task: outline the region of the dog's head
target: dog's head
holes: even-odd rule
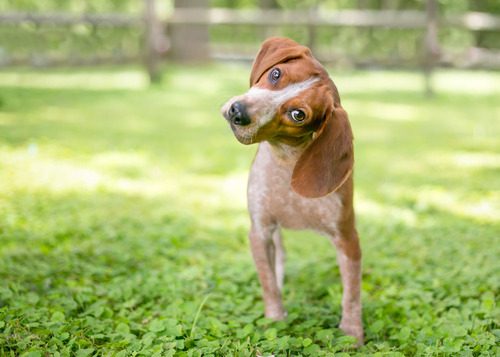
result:
[[[250,77],[250,90],[244,94],[231,99],[222,107],[222,113],[229,123],[237,139],[245,145],[263,141],[278,142],[294,146],[309,144],[295,165],[291,183],[294,190],[305,197],[316,197],[323,196],[338,189],[349,177],[353,164],[352,134],[346,113],[340,105],[340,98],[336,88],[323,67],[312,55],[309,49],[287,38],[270,38],[264,42],[254,62]]]

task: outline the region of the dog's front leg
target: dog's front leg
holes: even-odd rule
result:
[[[277,227],[272,234],[272,238],[274,245],[274,249],[275,253],[274,256],[275,262],[274,260],[275,271],[278,287],[281,292],[283,291],[284,282],[285,274],[285,266],[286,254],[282,239],[281,232],[279,227]]]
[[[257,230],[253,225],[249,236],[252,253],[262,288],[265,308],[265,316],[277,320],[282,320],[285,315],[281,295],[280,287],[279,287],[275,271],[275,246],[272,238],[273,232],[271,228],[265,228]]]

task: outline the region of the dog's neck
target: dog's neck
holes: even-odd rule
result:
[[[300,157],[304,151],[312,141],[313,139],[312,135],[305,137],[301,138],[292,142],[286,142],[282,140],[273,140],[267,141],[263,143],[268,145],[273,156],[276,161],[279,165],[293,168]]]

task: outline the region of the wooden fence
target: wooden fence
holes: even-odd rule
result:
[[[409,10],[346,10],[330,11],[278,10],[271,9],[239,10],[217,8],[207,9],[185,8],[176,10],[169,19],[169,23],[223,25],[288,26],[340,26],[363,27],[408,28],[422,29],[426,27],[427,15],[425,11]],[[500,30],[500,16],[496,16],[486,13],[471,12],[459,15],[446,16],[440,20],[440,26],[456,26],[465,28],[472,31],[485,30]]]
[[[0,25],[20,26],[30,24],[39,28],[45,26],[67,26],[88,25],[101,28],[129,28],[142,33],[142,48],[141,53],[127,54],[118,54],[106,56],[98,55],[81,57],[73,55],[65,58],[46,58],[41,66],[83,66],[107,64],[118,64],[143,62],[152,81],[158,79],[159,69],[158,63],[165,55],[168,49],[168,42],[164,30],[164,24],[159,21],[155,15],[155,0],[145,0],[145,10],[142,16],[112,13],[104,14],[81,14],[59,13],[30,13],[20,12],[0,13]],[[13,56],[3,61],[0,65],[7,66],[39,66],[39,63],[28,57],[19,57]],[[0,47],[3,45],[0,39]]]
[[[69,26],[83,24],[99,27],[122,28],[131,28],[142,34],[142,53],[126,56],[97,57],[80,61],[73,56],[70,60],[58,59],[48,63],[54,65],[83,65],[107,63],[137,62],[142,60],[152,80],[158,79],[159,65],[169,48],[168,30],[177,26],[202,25],[206,28],[220,26],[253,26],[261,28],[284,27],[294,27],[301,26],[308,29],[309,33],[308,45],[315,46],[316,27],[340,27],[398,29],[414,29],[422,31],[424,39],[421,50],[425,72],[430,73],[433,67],[446,56],[440,50],[438,35],[439,28],[456,27],[471,31],[500,31],[500,17],[485,13],[472,12],[454,16],[440,16],[435,1],[428,1],[425,11],[400,11],[384,10],[380,11],[362,10],[320,11],[313,9],[308,11],[258,10],[237,10],[214,8],[178,8],[165,20],[160,21],[155,14],[155,0],[144,0],[144,13],[140,15],[110,14],[29,13],[14,12],[0,14],[0,26],[18,26],[26,24],[33,24],[37,26]],[[488,62],[489,67],[500,68],[500,54],[481,49],[474,49],[475,63]],[[212,47],[211,58],[237,58],[250,59],[251,53],[238,53],[238,45],[235,44],[231,53],[223,53]],[[29,58],[12,58],[3,62],[4,66],[33,64]]]

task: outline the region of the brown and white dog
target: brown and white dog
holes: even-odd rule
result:
[[[230,99],[222,108],[223,115],[229,123],[237,139],[244,144],[260,143],[250,173],[248,187],[248,207],[251,218],[250,242],[253,256],[263,291],[266,317],[281,320],[286,314],[282,304],[281,292],[283,287],[285,254],[279,227],[295,229],[310,229],[328,237],[336,247],[343,287],[341,329],[347,334],[356,337],[360,345],[363,341],[360,294],[361,266],[361,252],[355,225],[353,205],[353,137],[347,114],[342,107],[337,89],[324,68],[312,55],[309,49],[287,38],[270,38],[264,42],[254,62],[250,77],[250,90],[244,94]]]

